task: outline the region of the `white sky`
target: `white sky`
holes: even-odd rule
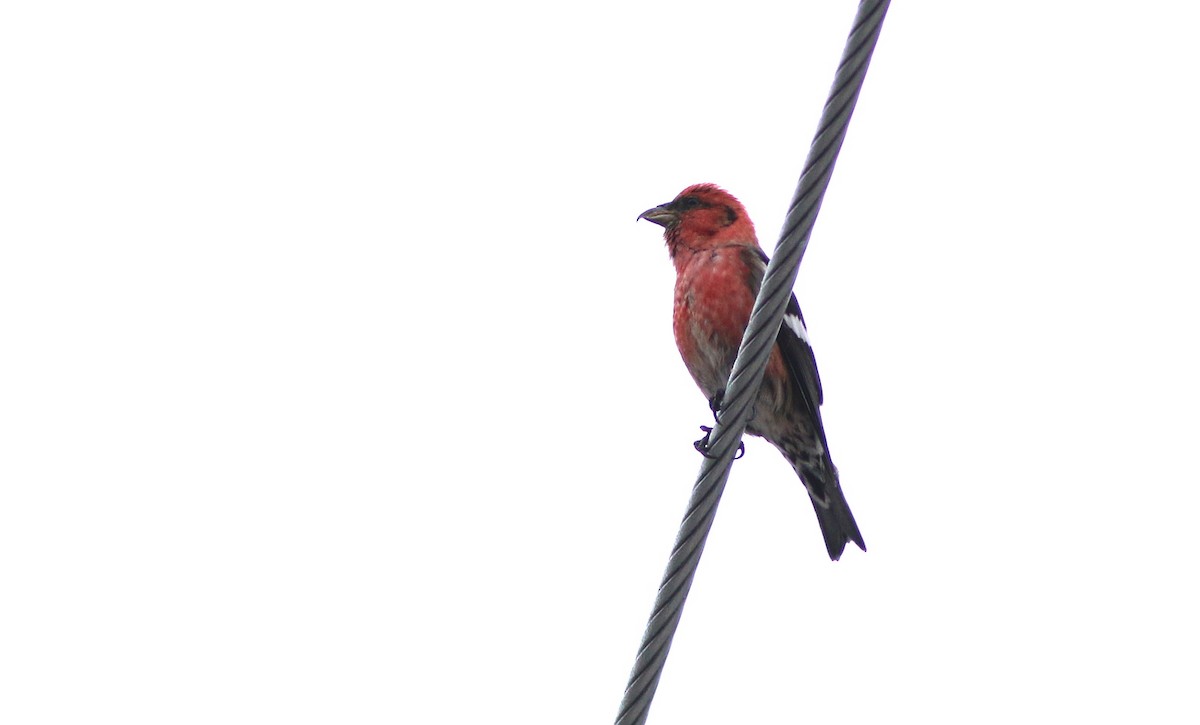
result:
[[[459,3],[10,3],[0,14],[0,438],[0,721],[8,723],[611,723],[700,460],[690,445],[710,413],[681,365],[670,335],[671,270],[658,228],[634,218],[694,181],[720,182],[747,204],[767,249],[773,246],[854,12],[853,2],[690,3]],[[804,491],[775,451],[756,439],[736,465],[650,716],[650,723],[1109,722],[1193,723],[1200,719],[1197,567],[1200,260],[1197,8],[1186,3],[898,2],[890,13],[797,285],[823,375],[830,446],[869,549],[829,563]]]

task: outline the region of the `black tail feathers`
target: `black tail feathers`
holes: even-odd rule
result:
[[[826,459],[822,465],[815,466],[800,464],[796,469],[809,492],[830,559],[835,561],[839,559],[845,548],[847,542],[854,542],[861,550],[866,551],[864,541],[841,489],[836,468]]]
[[[866,547],[848,504],[835,479],[834,485],[828,488],[829,507],[825,508],[813,498],[813,504],[823,537],[831,560],[837,561],[843,552],[847,543],[851,541],[865,552]]]

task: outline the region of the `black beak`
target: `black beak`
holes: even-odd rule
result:
[[[644,219],[664,227],[668,227],[678,222],[679,218],[678,214],[670,207],[670,203],[666,203],[642,212],[638,217],[639,220]]]

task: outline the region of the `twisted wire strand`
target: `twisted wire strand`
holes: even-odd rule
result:
[[[623,697],[616,720],[616,725],[641,725],[645,721],[707,537],[737,449],[744,432],[804,254],[837,157],[840,151],[890,0],[861,0],[830,92],[785,221],[783,231],[767,270],[724,395],[723,406],[709,438],[708,457],[703,461]]]

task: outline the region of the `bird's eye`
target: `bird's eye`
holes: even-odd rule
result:
[[[677,202],[677,208],[682,211],[694,209],[702,205],[701,204],[700,200],[692,196],[688,196],[681,199]]]

